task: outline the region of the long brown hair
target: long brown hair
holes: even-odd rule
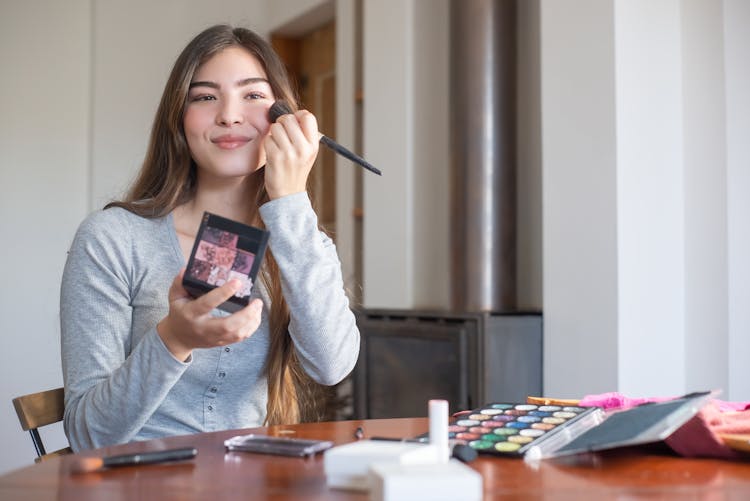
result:
[[[188,44],[176,60],[164,90],[155,118],[146,155],[139,174],[123,200],[109,203],[106,208],[118,206],[146,218],[162,217],[193,198],[196,190],[197,168],[190,154],[184,131],[183,120],[189,87],[196,70],[211,57],[229,47],[241,47],[257,58],[264,69],[276,99],[284,99],[294,111],[298,109],[297,100],[284,65],[268,42],[250,30],[223,25],[216,25],[201,32]],[[271,299],[270,316],[270,347],[265,369],[268,383],[268,398],[266,424],[295,423],[318,418],[320,389],[301,368],[288,332],[289,308],[282,294],[278,266],[269,249],[260,275]],[[257,226],[263,227],[257,208],[269,200],[263,184],[264,168],[257,172],[259,179],[254,212],[247,217]]]

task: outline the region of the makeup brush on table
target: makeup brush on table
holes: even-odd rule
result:
[[[184,448],[164,450],[104,457],[85,457],[77,458],[73,462],[70,469],[74,473],[87,473],[96,471],[105,468],[136,465],[161,463],[191,459],[197,455],[197,449],[189,447]]]
[[[320,142],[332,150],[346,158],[356,163],[366,169],[378,175],[382,175],[381,171],[357,155],[323,134],[319,132],[320,136]],[[274,102],[269,111],[269,120],[273,123],[282,115],[292,113],[291,109],[287,103],[283,100],[279,100]]]

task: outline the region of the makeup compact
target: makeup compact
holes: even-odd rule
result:
[[[712,392],[701,392],[662,402],[645,404],[625,410],[606,413],[599,407],[584,407],[572,405],[543,405],[524,403],[492,403],[468,412],[463,412],[449,425],[448,436],[453,442],[466,444],[481,454],[538,459],[596,451],[655,442],[665,439],[696,414],[710,399]]]
[[[264,255],[269,235],[268,231],[241,223],[213,214],[205,212],[184,274],[183,285],[188,292],[196,298],[232,279],[239,279],[244,285],[237,293],[219,306],[220,309],[230,312],[238,311],[249,303],[250,294]]]

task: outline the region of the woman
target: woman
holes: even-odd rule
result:
[[[360,337],[343,288],[340,266],[332,241],[318,230],[317,220],[306,191],[306,181],[319,149],[315,116],[301,109],[269,123],[268,110],[275,99],[283,99],[298,109],[282,62],[267,43],[251,31],[222,25],[207,29],[190,42],[175,63],[158,108],[144,165],[126,198],[90,215],[80,226],[70,250],[61,287],[62,362],[65,385],[65,431],[74,450],[187,433],[297,422],[314,417],[316,384],[335,385],[352,370],[358,354]],[[268,249],[248,307],[229,315],[215,309],[243,285],[234,279],[196,299],[182,288],[182,277],[204,210],[270,231]]]

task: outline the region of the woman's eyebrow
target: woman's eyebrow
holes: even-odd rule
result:
[[[266,78],[260,77],[249,77],[251,78],[242,79],[236,82],[236,87],[241,87],[252,84],[257,83],[262,83],[271,84]],[[210,81],[195,81],[190,83],[189,88],[200,87],[207,87],[215,89],[220,89],[220,85],[218,83]]]

